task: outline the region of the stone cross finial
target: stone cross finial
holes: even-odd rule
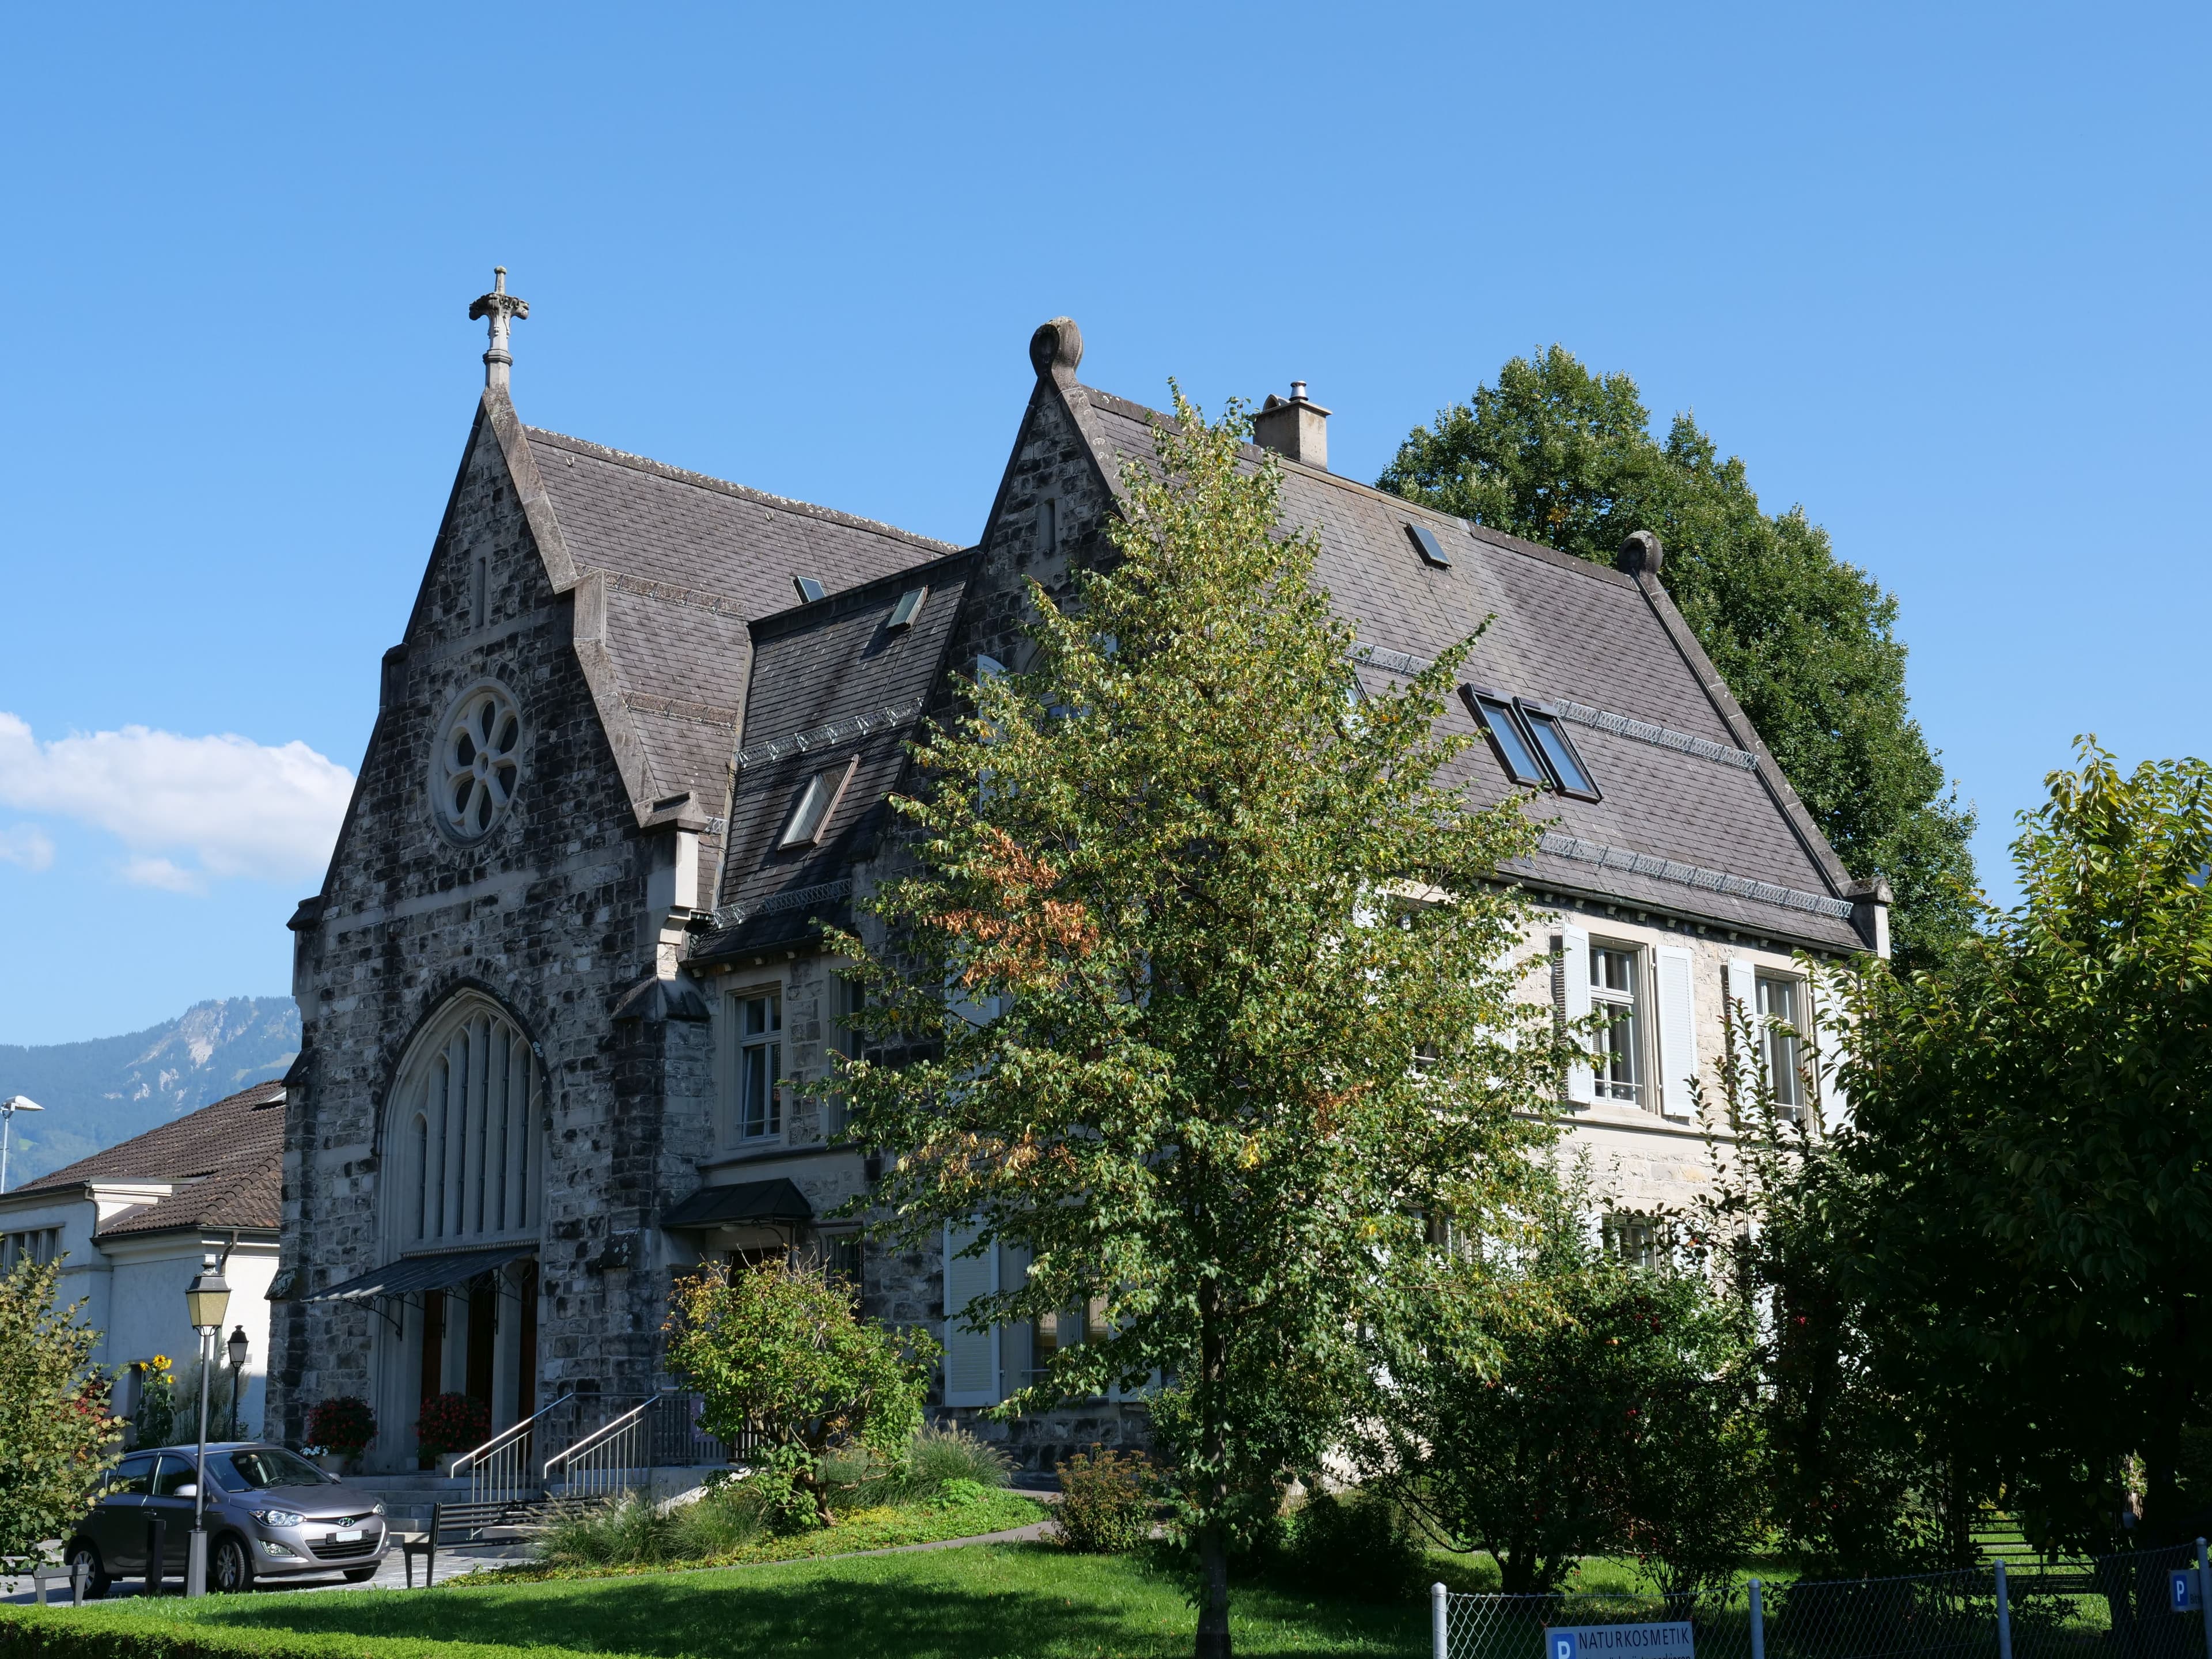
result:
[[[486,366],[486,386],[507,391],[509,382],[509,369],[513,361],[508,347],[510,320],[518,318],[526,319],[529,314],[529,303],[506,292],[506,267],[496,266],[494,289],[478,297],[471,305],[469,316],[471,320],[489,319],[489,343],[483,359]]]

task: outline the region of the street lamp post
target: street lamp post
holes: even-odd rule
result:
[[[18,1094],[0,1101],[0,1193],[4,1193],[7,1187],[7,1167],[13,1116],[19,1111],[42,1111],[43,1108],[27,1096]]]
[[[228,1355],[233,1373],[233,1400],[230,1418],[230,1438],[242,1438],[240,1414],[243,1371],[250,1358],[250,1342],[241,1325],[234,1327],[227,1344]]]
[[[199,1272],[186,1291],[188,1316],[198,1336],[201,1355],[197,1468],[194,1492],[194,1522],[189,1539],[185,1595],[196,1597],[206,1593],[207,1540],[204,1524],[206,1486],[205,1462],[210,1387],[214,1363],[214,1340],[227,1313],[230,1291],[215,1254],[205,1255]]]

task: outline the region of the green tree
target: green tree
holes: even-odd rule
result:
[[[769,1448],[766,1478],[780,1482],[790,1497],[776,1507],[780,1521],[797,1526],[832,1525],[836,1520],[820,1467],[823,1453],[842,1446],[862,1445],[888,1458],[902,1458],[922,1422],[921,1406],[938,1348],[923,1333],[893,1333],[856,1315],[849,1286],[812,1267],[777,1263],[736,1272],[711,1267],[677,1281],[665,1327],[668,1370],[702,1395],[702,1426],[727,1441],[750,1431],[764,1436]]]
[[[61,1263],[35,1264],[26,1256],[0,1282],[0,1559],[28,1557],[43,1540],[65,1534],[76,1520],[88,1510],[94,1479],[113,1461],[110,1444],[117,1425],[107,1413],[109,1382],[90,1364],[100,1334],[81,1322],[82,1301],[58,1309],[53,1300]]]
[[[1763,512],[1739,458],[1724,459],[1687,414],[1676,416],[1663,444],[1650,436],[1649,412],[1628,375],[1594,374],[1558,345],[1538,356],[1510,360],[1491,385],[1411,434],[1378,482],[1382,489],[1607,565],[1629,532],[1650,530],[1667,549],[1660,579],[1828,839],[1855,877],[1886,876],[1895,892],[1892,935],[1901,962],[1931,963],[1972,930],[1975,916],[1970,814],[1960,808],[1906,702],[1905,647],[1894,637],[1895,598],[1832,553],[1827,532],[1796,507],[1778,516]]]
[[[1004,1242],[1029,1259],[1026,1282],[969,1307],[976,1325],[1102,1304],[1106,1334],[1054,1353],[1049,1376],[1008,1409],[1160,1378],[1152,1420],[1202,1568],[1197,1650],[1228,1654],[1226,1561],[1232,1542],[1272,1518],[1287,1476],[1317,1466],[1369,1372],[1361,1331],[1384,1326],[1441,1191],[1472,1176],[1477,1201],[1524,1178],[1526,1149],[1546,1132],[1515,1111],[1557,1097],[1549,1009],[1516,1002],[1504,957],[1522,936],[1518,903],[1493,878],[1534,832],[1516,804],[1478,812],[1437,777],[1462,744],[1434,729],[1464,647],[1401,690],[1358,697],[1350,631],[1313,583],[1314,540],[1278,532],[1278,473],[1240,470],[1241,415],[1210,425],[1176,392],[1175,425],[1158,430],[1153,465],[1128,465],[1111,568],[1083,575],[1066,613],[1032,586],[1034,661],[966,689],[973,714],[915,747],[927,793],[896,803],[911,832],[918,872],[879,888],[871,905],[889,932],[881,949],[846,939],[870,996],[862,1024],[902,1062],[841,1067],[858,1140],[899,1153],[872,1200],[907,1237],[977,1221],[975,1251]]]
[[[1659,1589],[1686,1594],[1728,1582],[1765,1534],[1764,1473],[1753,1401],[1757,1376],[1747,1307],[1707,1280],[1703,1251],[1691,1245],[1677,1259],[1664,1221],[1638,1223],[1650,1232],[1601,1237],[1585,1177],[1571,1171],[1516,1228],[1477,1249],[1433,1253],[1431,1280],[1389,1357],[1377,1408],[1365,1423],[1358,1453],[1368,1471],[1449,1548],[1492,1553],[1509,1594],[1556,1589],[1585,1554],[1636,1553]]]
[[[1923,1326],[1948,1332],[1941,1372],[1917,1392],[1957,1401],[1945,1458],[1984,1487],[2000,1483],[2051,1536],[2087,1545],[2110,1539],[2122,1463],[2140,1455],[2147,1480],[2145,1526],[2153,1537],[2172,1534],[2187,1506],[2178,1480],[2185,1428],[2212,1408],[2212,1317],[2198,1277],[2212,1235],[2212,770],[2203,760],[2146,763],[2128,773],[2086,738],[2078,771],[2059,771],[2013,848],[2024,902],[1935,972],[1867,975],[1856,1017],[1865,1034],[1859,1058],[1844,1070],[1858,1125],[1843,1150],[1875,1190],[1863,1250],[1885,1304],[1925,1310]]]

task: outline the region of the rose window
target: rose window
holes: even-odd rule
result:
[[[521,726],[519,711],[511,696],[500,685],[485,684],[465,695],[449,715],[434,765],[433,790],[441,822],[458,837],[474,840],[488,832],[512,799],[519,777]]]

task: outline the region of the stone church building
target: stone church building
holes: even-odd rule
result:
[[[914,727],[947,699],[947,677],[1021,663],[1024,578],[1064,592],[1071,568],[1102,555],[1124,456],[1151,453],[1152,410],[1080,382],[1080,333],[1056,319],[1030,342],[1036,380],[978,539],[965,549],[525,425],[508,392],[509,323],[528,313],[501,282],[471,311],[490,323],[486,384],[401,641],[383,656],[379,710],[325,883],[292,919],[303,1052],[287,1083],[281,1265],[271,1289],[270,1430],[297,1441],[317,1400],[362,1395],[383,1425],[371,1465],[411,1468],[419,1401],[445,1389],[477,1395],[503,1426],[570,1395],[609,1412],[661,1386],[659,1324],[672,1272],[801,1249],[855,1275],[868,1313],[938,1330],[949,1346],[933,1403],[959,1414],[1019,1388],[1050,1345],[1084,1340],[1084,1316],[969,1334],[945,1322],[1012,1264],[873,1249],[832,1212],[870,1183],[870,1163],[793,1085],[819,1076],[845,1036],[843,987],[818,939],[874,879]],[[1476,799],[1528,792],[1548,823],[1539,853],[1504,875],[1540,908],[1530,994],[1616,1017],[1566,1087],[1571,1118],[1626,1217],[1681,1202],[1710,1172],[1689,1084],[1715,1077],[1724,998],[1804,1029],[1814,1014],[1792,955],[1886,951],[1886,892],[1846,874],[1655,579],[1662,549],[1643,538],[1609,569],[1399,501],[1327,470],[1327,412],[1294,386],[1257,416],[1257,441],[1281,456],[1285,519],[1319,530],[1320,576],[1363,641],[1363,676],[1404,677],[1493,613],[1446,720],[1486,739],[1463,763]],[[1132,1430],[1122,1402],[1079,1402],[1009,1431],[1025,1463]],[[1778,1075],[1796,1073],[1781,1028],[1766,1037]]]

